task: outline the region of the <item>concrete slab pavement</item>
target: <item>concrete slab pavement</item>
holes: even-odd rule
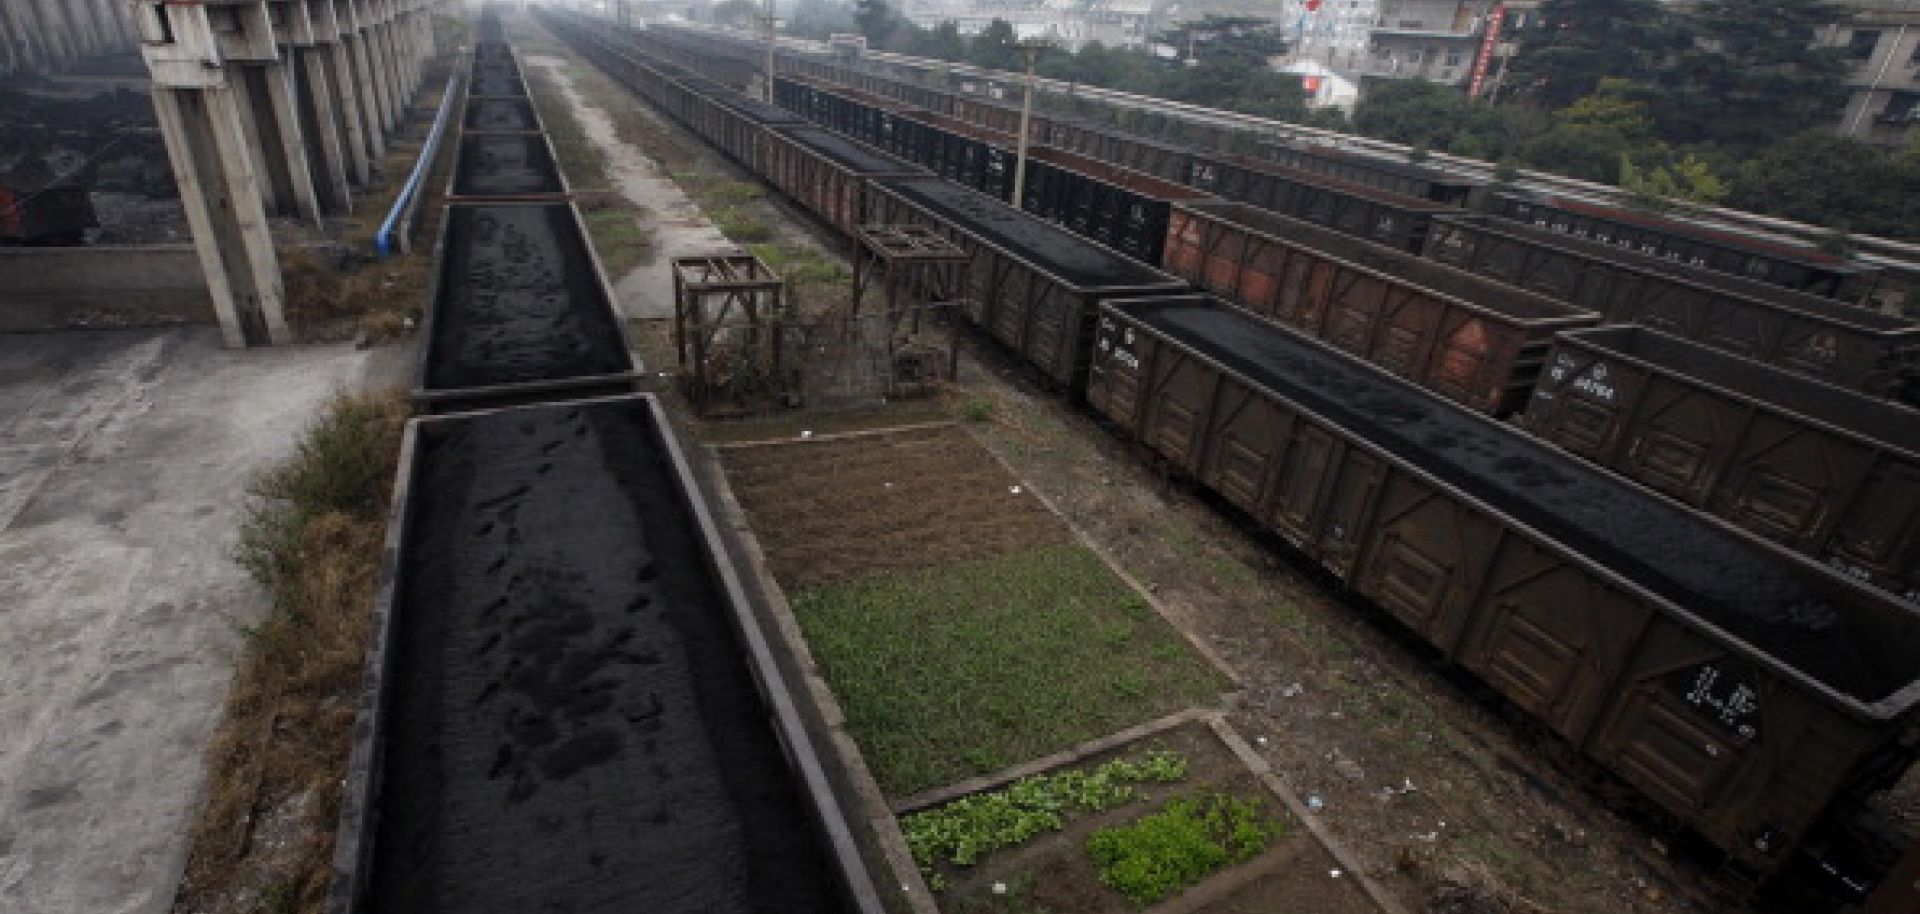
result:
[[[216,330],[200,328],[0,336],[0,910],[12,914],[154,914],[168,910],[184,863],[188,830],[204,795],[203,750],[221,711],[242,629],[264,610],[264,596],[231,559],[247,480],[290,454],[299,433],[333,391],[365,382],[371,373],[392,381],[394,354],[339,346],[223,351]]]

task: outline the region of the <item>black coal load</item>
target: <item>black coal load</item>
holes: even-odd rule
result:
[[[448,206],[445,245],[426,354],[422,385],[429,391],[447,391],[620,374],[634,369],[615,316],[597,276],[572,208],[565,204],[463,204]]]
[[[453,194],[462,197],[492,197],[561,194],[565,189],[556,163],[543,136],[536,134],[501,134],[471,133],[462,138]]]
[[[413,489],[412,525],[403,549],[370,909],[387,914],[525,914],[529,912],[821,912],[842,910],[832,867],[769,723],[657,425],[643,400],[618,400],[497,411],[423,429]]]
[[[1031,263],[1034,267],[1077,288],[1177,286],[1179,282],[1111,249],[1104,248],[1069,231],[950,181],[909,178],[879,182],[916,206],[976,238],[984,240]]]
[[[509,98],[488,97],[471,99],[463,124],[466,130],[477,132],[533,132],[539,129],[539,124],[530,101],[523,98]]]

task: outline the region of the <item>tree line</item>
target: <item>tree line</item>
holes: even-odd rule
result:
[[[1175,25],[1152,39],[1179,52],[1172,58],[1090,42],[1076,51],[1048,50],[1035,63],[1043,77],[1355,133],[1412,146],[1415,159],[1432,150],[1621,186],[1643,205],[1657,208],[1675,200],[1723,204],[1854,232],[1904,238],[1920,237],[1920,145],[1894,150],[1831,133],[1848,96],[1844,80],[1854,63],[1846,48],[1814,48],[1816,32],[1845,17],[1829,0],[1704,0],[1684,6],[1653,0],[1545,0],[1538,27],[1526,29],[1495,99],[1471,99],[1457,89],[1416,80],[1386,80],[1370,86],[1353,112],[1307,107],[1298,76],[1276,72],[1267,63],[1288,48],[1283,28],[1257,17],[1214,16]],[[1026,66],[1013,26],[999,19],[971,38],[949,21],[928,30],[909,21],[885,0],[796,0],[785,29],[804,38],[857,31],[876,49],[1016,72]],[[761,8],[750,0],[726,0],[711,9],[716,21],[751,25]]]

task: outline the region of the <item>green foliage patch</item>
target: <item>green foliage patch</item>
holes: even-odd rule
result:
[[[1283,829],[1264,814],[1262,801],[1217,793],[1171,799],[1161,811],[1126,825],[1102,829],[1089,837],[1086,848],[1090,859],[1100,868],[1100,881],[1139,905],[1155,903],[1225,867],[1249,860],[1260,854]]]
[[[1186,777],[1187,759],[1175,753],[1150,752],[1136,759],[1114,759],[1090,771],[1076,770],[1024,778],[1003,789],[964,797],[937,808],[902,817],[902,827],[916,863],[936,891],[945,883],[936,867],[940,863],[969,867],[987,853],[1024,843],[1041,834],[1061,829],[1072,812],[1098,812],[1124,805],[1137,797],[1136,783],[1171,783]]]
[[[856,581],[801,590],[792,597],[797,618],[869,765],[883,789],[897,797],[1005,768],[1171,712],[1209,702],[1228,684],[1096,556],[1082,547],[1062,545],[929,569],[881,574]]]

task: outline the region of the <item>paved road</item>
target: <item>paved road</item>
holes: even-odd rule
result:
[[[184,862],[186,833],[203,792],[202,750],[220,712],[241,627],[262,611],[263,596],[229,559],[247,478],[282,459],[327,396],[392,358],[335,346],[223,352],[211,327],[169,330],[0,335],[0,911],[9,914],[145,914],[167,910]]]

